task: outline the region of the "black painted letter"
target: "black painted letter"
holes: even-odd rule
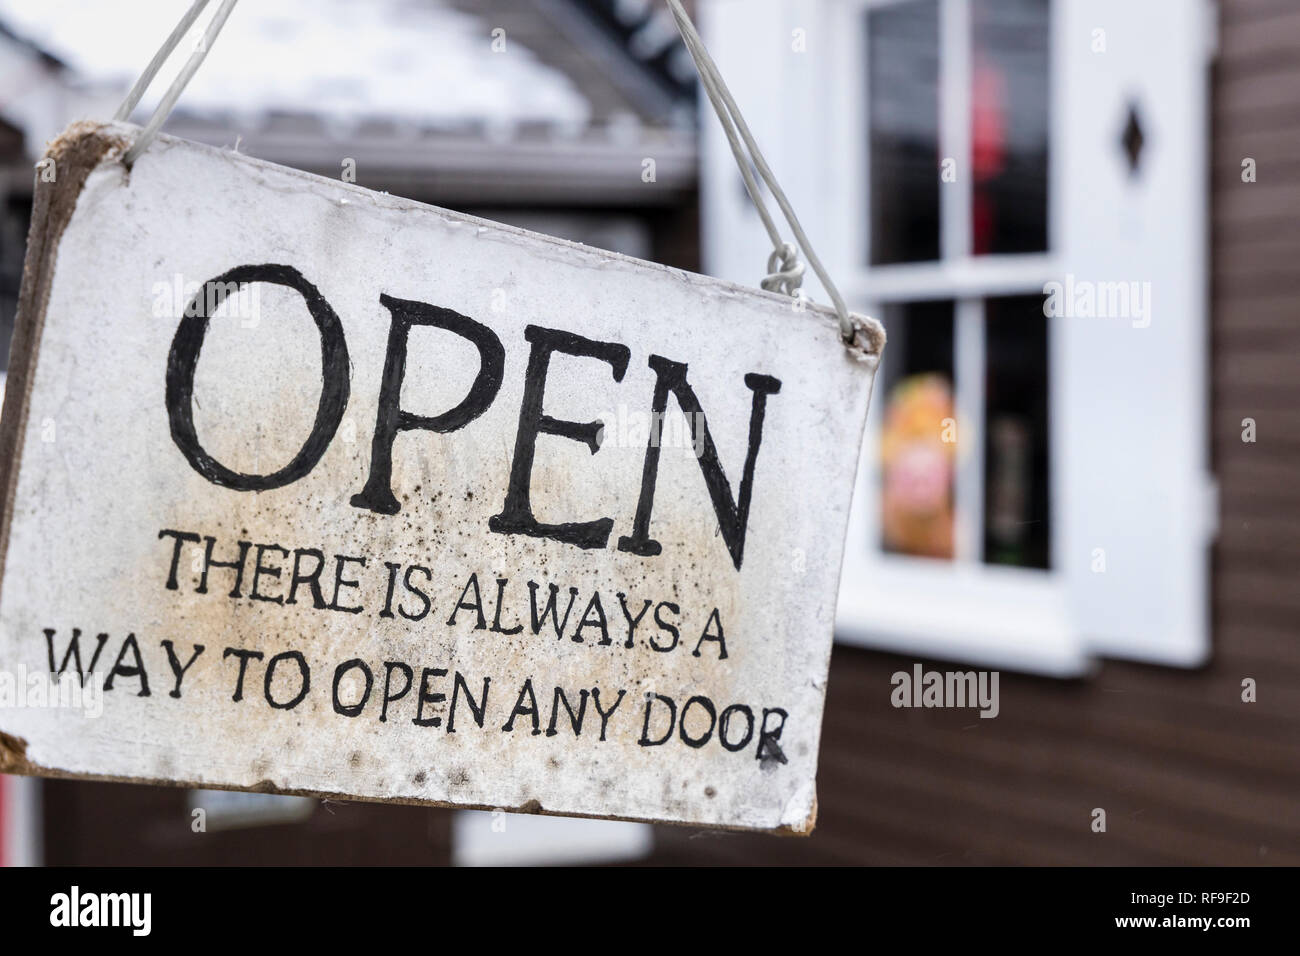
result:
[[[501,386],[504,366],[504,348],[499,338],[490,328],[453,310],[381,294],[380,301],[392,314],[372,448],[370,472],[365,487],[350,500],[353,506],[384,514],[398,514],[400,505],[391,488],[392,448],[399,431],[418,429],[444,433],[460,429],[484,413],[494,400]],[[465,399],[452,409],[435,416],[419,415],[400,409],[400,396],[406,365],[409,331],[415,325],[441,328],[463,337],[477,348],[480,359],[480,369]]]
[[[530,487],[537,435],[552,434],[587,444],[593,455],[599,449],[602,422],[579,423],[554,419],[543,412],[543,400],[550,357],[553,352],[602,360],[612,367],[614,382],[622,382],[630,357],[630,349],[620,344],[594,341],[572,333],[529,325],[525,330],[525,338],[533,344],[527,368],[516,443],[507,493],[502,512],[489,518],[489,529],[497,533],[549,538],[586,549],[605,547],[613,524],[613,518],[558,524],[541,524],[534,517],[531,506]]]
[[[187,308],[175,334],[168,359],[166,374],[166,401],[173,440],[194,469],[213,484],[241,491],[264,491],[285,486],[307,475],[321,458],[341,422],[349,397],[349,358],[340,320],[318,290],[290,265],[241,265],[207,282]],[[254,281],[289,287],[301,294],[320,333],[323,380],[316,418],[308,439],[290,463],[278,471],[267,475],[242,474],[215,461],[199,444],[193,418],[193,388],[198,359],[208,327],[207,305],[217,308],[229,292]]]
[[[699,401],[686,379],[687,365],[652,354],[648,363],[657,375],[652,401],[653,420],[662,423],[669,391],[673,393],[690,424],[704,479],[717,518],[720,531],[737,570],[741,567],[755,464],[761,442],[767,396],[780,392],[781,382],[774,377],[753,373],[746,374],[743,381],[753,393],[747,453],[739,489],[738,499],[734,499]],[[647,444],[640,497],[635,517],[632,535],[620,537],[617,549],[644,556],[661,554],[661,544],[649,536],[661,444],[655,439],[659,428],[654,428]]]

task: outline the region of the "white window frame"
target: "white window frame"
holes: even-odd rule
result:
[[[38,778],[0,775],[0,790],[4,790],[0,804],[0,827],[4,852],[0,856],[0,867],[30,867],[43,865],[42,825],[42,781]]]
[[[984,445],[982,433],[985,377],[983,299],[996,296],[1041,294],[1045,283],[1060,274],[1059,149],[1049,148],[1048,249],[1045,253],[976,256],[971,253],[970,98],[970,0],[939,0],[940,155],[956,159],[956,181],[942,184],[940,192],[940,259],[933,262],[869,265],[869,164],[868,56],[865,19],[871,9],[914,0],[851,0],[830,7],[837,47],[831,60],[839,67],[850,63],[862,82],[835,84],[831,115],[851,119],[836,125],[834,153],[840,164],[833,174],[845,208],[861,211],[857,216],[839,216],[841,231],[834,244],[843,288],[854,309],[877,315],[889,304],[929,299],[954,301],[955,416],[958,430],[955,555],[951,561],[886,553],[879,544],[880,461],[880,413],[885,396],[877,392],[864,441],[855,505],[848,530],[836,635],[848,643],[1064,676],[1081,673],[1089,667],[1086,649],[1070,628],[1062,569],[1062,478],[1056,428],[1049,432],[1050,567],[1046,570],[989,565],[982,561]],[[1062,63],[1059,18],[1052,16],[1049,65],[1053,91],[1058,90]],[[1049,369],[1064,360],[1049,329]],[[1049,374],[1049,411],[1055,406],[1058,376]],[[1048,114],[1054,144],[1059,109]]]
[[[864,441],[859,487],[844,558],[836,633],[846,642],[922,656],[1064,676],[1088,673],[1096,654],[1185,667],[1202,665],[1210,652],[1208,546],[1215,529],[1214,484],[1208,469],[1208,105],[1215,12],[1210,0],[1051,0],[1048,230],[1049,250],[1037,255],[969,255],[969,187],[962,170],[941,196],[948,213],[940,245],[951,257],[937,262],[868,267],[866,11],[898,0],[700,0],[704,38],[808,233],[855,310],[875,314],[888,303],[939,298],[956,301],[958,429],[967,450],[957,494],[981,505],[982,441],[968,426],[980,417],[981,316],[962,301],[1044,291],[1045,284],[1077,276],[1090,282],[1148,281],[1146,322],[1048,317],[1051,553],[1048,571],[883,554],[879,544],[879,419],[884,398],[878,388]],[[770,249],[716,122],[701,126],[703,268],[733,281],[756,284]],[[950,118],[967,115],[966,48],[940,58],[948,124],[943,153],[969,163],[968,135]],[[1119,144],[1128,108],[1136,108],[1147,138],[1139,175],[1126,162]],[[942,0],[941,40],[950,50],[964,31],[964,3]],[[962,556],[974,555],[982,509],[964,508],[957,544]],[[807,295],[825,302],[825,290],[807,276]],[[1108,35],[1110,47],[1094,48],[1099,33]]]
[[[452,857],[454,866],[545,866],[606,864],[641,860],[653,853],[653,827],[647,824],[621,821],[508,813],[502,810],[485,811],[464,810],[455,812],[452,819]]]

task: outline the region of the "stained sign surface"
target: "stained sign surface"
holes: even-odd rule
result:
[[[825,309],[516,230],[164,136],[128,171],[119,158],[135,128],[80,124],[51,146],[54,181],[39,184],[3,426],[5,509],[0,641],[0,770],[802,832],[815,822],[815,769],[845,527],[868,397],[884,335],[867,319],[850,349]]]

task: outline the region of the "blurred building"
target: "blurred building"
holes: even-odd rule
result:
[[[1293,222],[1300,209],[1300,156],[1293,94],[1300,82],[1300,7],[1278,0],[699,0],[700,27],[769,159],[853,307],[882,317],[891,338],[874,396],[847,550],[820,761],[818,830],[807,840],[446,812],[417,808],[213,797],[155,788],[48,781],[22,798],[48,863],[543,862],[1001,864],[1300,863],[1300,493],[1296,489],[1300,354]],[[753,284],[770,250],[712,115],[702,115],[697,218],[693,83],[660,3],[608,0],[394,0],[327,15],[319,4],[281,2],[241,6],[168,130],[334,177],[351,157],[361,184]],[[0,0],[0,76],[37,76],[49,109],[0,109],[7,207],[21,224],[34,160],[60,103],[105,102],[104,116],[166,27],[155,11],[121,78],[107,64],[79,62],[66,3]],[[893,674],[923,669],[1000,671],[998,717],[984,720],[972,710],[892,707]],[[196,800],[225,821],[200,837],[186,825]],[[6,228],[0,262],[22,261]],[[497,28],[512,53],[492,53]]]
[[[168,122],[166,132],[372,188],[689,269],[699,268],[693,75],[686,52],[669,43],[676,31],[651,5],[579,0],[480,3],[469,0],[388,0],[359,4],[336,0],[275,0],[239,6]],[[127,7],[74,0],[0,0],[0,214],[0,304],[5,323],[12,323],[33,181],[32,168],[48,141],[73,118],[110,118],[132,82],[174,24],[179,10],[171,0],[135,0]],[[172,73],[202,34],[202,17],[133,117],[146,120]]]
[[[875,390],[845,561],[819,771],[819,828],[808,842],[660,833],[656,859],[665,862],[1236,864],[1300,862],[1300,549],[1295,412],[1300,355],[1292,226],[1300,200],[1294,91],[1300,79],[1300,6],[1276,0],[704,0],[701,16],[715,56],[853,307],[882,317],[890,337]],[[767,251],[724,143],[703,124],[704,269],[732,278],[750,276]],[[893,674],[923,670],[1001,670],[999,716],[981,720],[974,709],[895,709]]]

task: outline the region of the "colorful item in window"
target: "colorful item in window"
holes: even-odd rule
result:
[[[883,543],[886,550],[927,557],[952,559],[954,530],[953,476],[956,445],[953,425],[954,409],[951,385],[943,375],[921,374],[902,379],[889,393],[882,437],[882,517]]]

